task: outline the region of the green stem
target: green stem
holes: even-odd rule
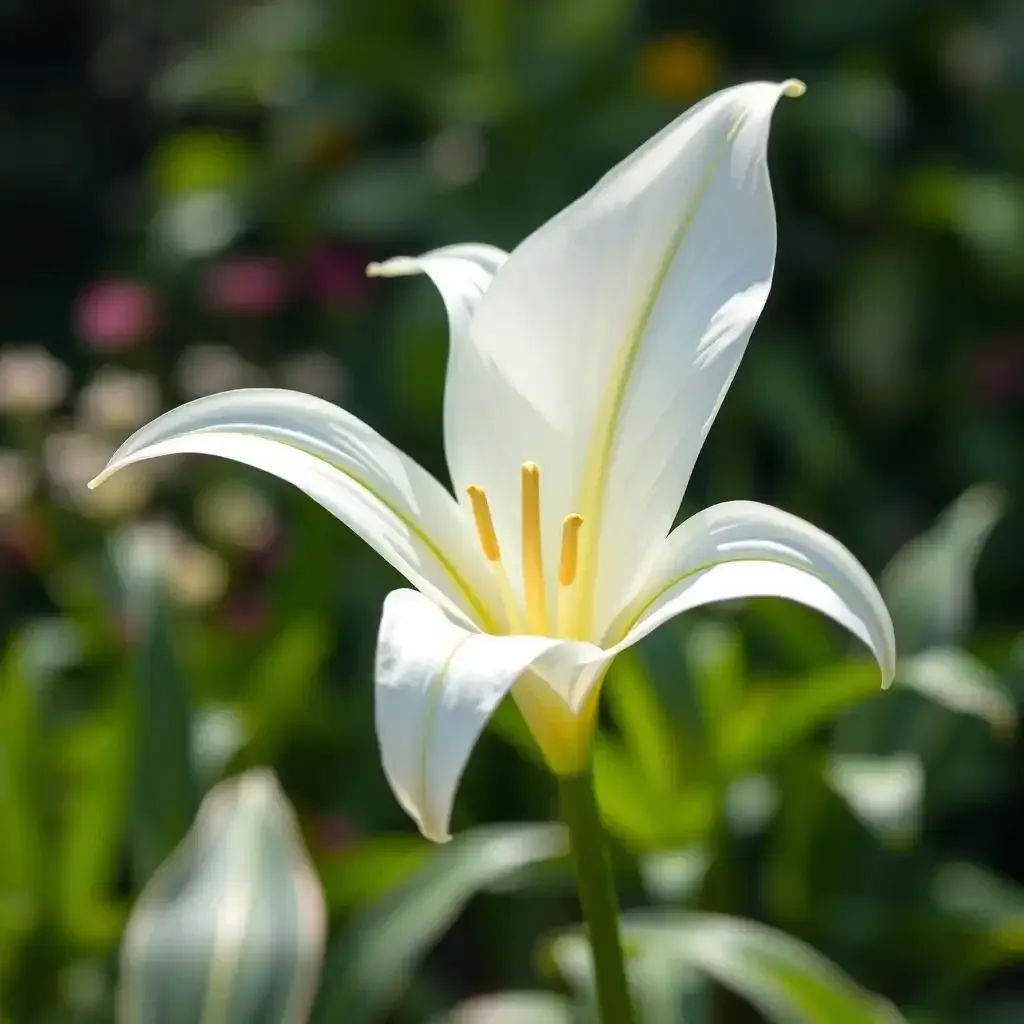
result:
[[[562,813],[569,830],[579,898],[592,953],[599,1018],[602,1024],[635,1024],[636,1019],[630,999],[619,929],[617,900],[605,838],[596,803],[592,775],[589,770],[583,774],[558,777]]]

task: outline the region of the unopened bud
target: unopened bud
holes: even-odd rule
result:
[[[301,1024],[308,1019],[318,983],[325,937],[326,915],[322,890],[299,837],[294,815],[271,771],[255,770],[217,785],[204,800],[192,829],[144,890],[130,918],[122,947],[118,1024],[180,1024],[193,1021],[211,1024]]]

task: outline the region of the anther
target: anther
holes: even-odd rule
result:
[[[521,466],[522,506],[522,551],[524,594],[527,616],[531,630],[536,634],[545,635],[549,632],[546,588],[544,578],[541,533],[540,502],[540,471],[536,463],[528,462]]]
[[[559,584],[563,587],[570,587],[574,582],[577,574],[579,541],[579,533],[584,518],[575,512],[565,517],[563,521],[559,573]]]
[[[501,561],[501,554],[486,494],[480,487],[471,484],[467,489],[473,512],[476,527],[483,552],[488,561],[493,563]]]

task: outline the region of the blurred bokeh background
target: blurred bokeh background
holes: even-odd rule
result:
[[[309,391],[345,405],[446,480],[439,424],[447,336],[443,307],[427,280],[368,281],[366,262],[464,239],[511,246],[699,96],[750,77],[802,77],[808,95],[779,109],[770,149],[781,242],[773,295],[699,464],[685,509],[741,496],[775,503],[837,534],[883,582],[901,638],[901,679],[888,695],[838,629],[804,611],[765,601],[691,617],[650,639],[610,677],[597,765],[599,796],[615,839],[624,903],[704,907],[760,920],[806,940],[918,1020],[989,1024],[1024,1020],[1024,753],[1016,728],[1024,687],[1024,19],[1013,0],[860,0],[856,3],[622,0],[0,0],[0,1019],[4,1024],[111,1020],[116,950],[133,895],[187,825],[197,797],[218,778],[257,763],[276,768],[322,876],[334,934],[348,942],[381,900],[397,900],[434,865],[437,885],[402,934],[412,975],[358,1019],[421,1021],[476,993],[559,985],[545,935],[575,919],[571,890],[559,871],[493,888],[486,869],[454,889],[391,797],[379,768],[372,722],[372,654],[381,601],[399,578],[313,502],[241,467],[197,458],[137,465],[93,493],[84,488],[122,438],[157,412],[194,396],[261,382]],[[474,755],[455,811],[458,828],[550,818],[553,792],[507,708]],[[719,1020],[757,1020],[744,1009],[716,1003]]]

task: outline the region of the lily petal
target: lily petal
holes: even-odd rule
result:
[[[681,612],[719,601],[753,597],[780,597],[801,603],[831,617],[869,647],[881,667],[883,687],[890,685],[895,669],[895,640],[891,617],[878,590],[866,571],[850,552],[830,535],[801,519],[768,505],[738,500],[713,506],[684,521],[665,541],[660,558],[639,593],[617,617],[609,639],[616,654]]]
[[[493,629],[499,600],[468,518],[443,485],[356,417],[324,400],[296,392],[274,389],[244,389],[201,398],[162,415],[136,432],[117,450],[93,486],[130,463],[165,455],[187,453],[216,455],[253,466],[294,484],[351,528],[412,583],[466,622]]]
[[[472,632],[457,624],[427,598],[409,589],[392,592],[385,601],[376,656],[376,724],[384,771],[397,798],[427,838],[440,843],[450,838],[449,822],[456,789],[472,749],[492,714],[518,679],[532,667],[542,671],[545,678],[567,692],[582,667],[604,658],[603,652],[591,645],[536,636],[496,636]]]
[[[415,257],[400,256],[369,265],[367,272],[370,276],[390,277],[405,276],[425,273],[430,277],[440,293],[446,307],[453,347],[468,336],[469,325],[476,308],[498,270],[507,258],[507,253],[496,247],[484,244],[466,243],[439,248]]]
[[[752,83],[725,90],[696,105],[612,170],[589,192],[524,241],[501,268],[473,316],[463,373],[450,381],[449,463],[457,490],[473,483],[487,490],[499,535],[518,530],[518,470],[523,461],[536,461],[544,472],[543,543],[556,551],[563,516],[582,513],[580,591],[584,598],[582,634],[600,636],[621,593],[635,578],[643,554],[668,533],[699,450],[737,368],[748,337],[768,295],[776,252],[776,222],[766,160],[770,116],[781,95],[800,93],[802,85]]]
[[[468,446],[483,445],[491,456],[481,455],[483,461],[514,467],[507,479],[500,480],[500,490],[492,477],[487,479],[488,498],[502,511],[519,500],[519,467],[527,458],[514,462],[519,449],[507,446],[507,435],[500,408],[489,404],[487,396],[502,388],[502,378],[481,362],[481,353],[473,345],[469,329],[478,306],[508,256],[503,250],[483,244],[460,244],[433,250],[417,257],[396,257],[367,268],[372,276],[402,276],[426,272],[440,292],[448,314],[450,345],[445,387],[444,422],[445,447],[458,501],[467,506],[466,486],[483,482],[483,476],[460,473],[460,455]],[[503,543],[505,561],[514,589],[519,589],[520,563],[518,543]],[[519,521],[505,514],[498,521],[499,536],[518,540]],[[474,436],[467,439],[464,435],[467,431]]]

